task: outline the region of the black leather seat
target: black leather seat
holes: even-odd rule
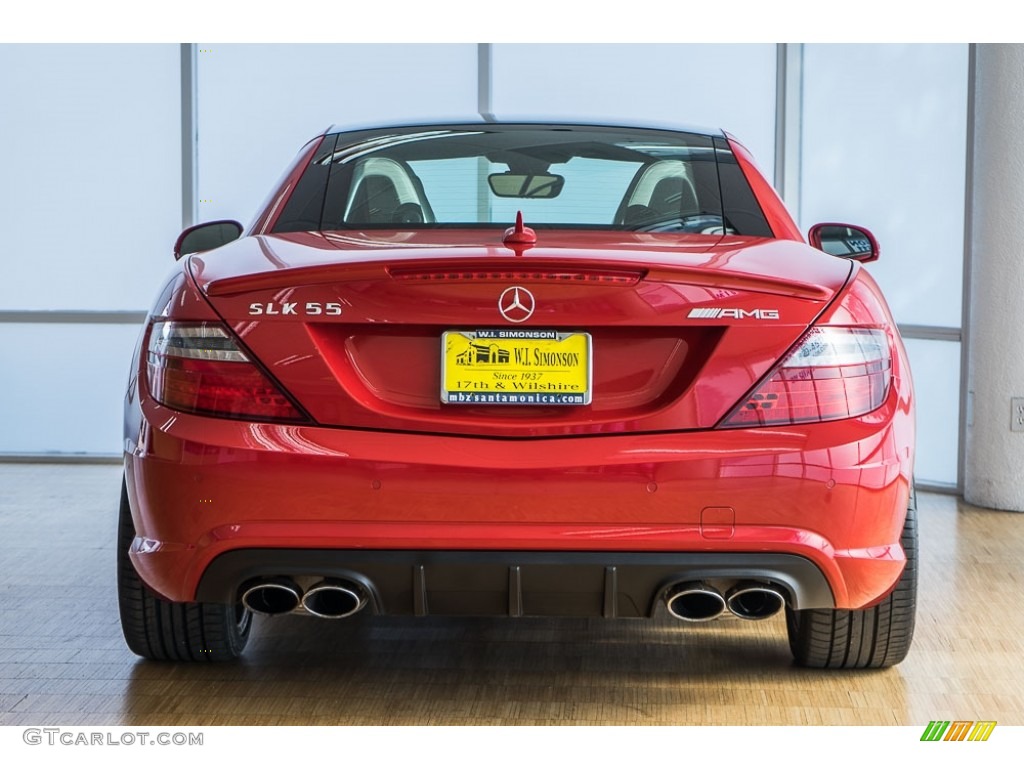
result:
[[[658,181],[652,193],[649,206],[658,219],[684,217],[699,213],[699,207],[692,187],[687,180],[677,176],[664,178]]]
[[[393,216],[400,206],[400,200],[394,183],[389,177],[379,174],[366,175],[360,180],[353,196],[353,203],[346,220],[346,224],[385,224],[392,223]]]

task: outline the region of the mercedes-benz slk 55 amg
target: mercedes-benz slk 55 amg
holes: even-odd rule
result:
[[[879,256],[869,230],[836,222],[817,225],[804,237],[743,146],[727,132],[572,124],[478,123],[327,130],[304,147],[248,227],[222,220],[188,228],[175,244],[176,268],[159,291],[136,350],[125,402],[125,470],[117,554],[121,617],[127,644],[145,658],[206,661],[236,657],[248,640],[253,613],[341,618],[355,614],[642,618],[668,614],[686,623],[731,616],[754,621],[784,611],[795,661],[814,667],[885,667],[904,659],[912,638],[916,582],[912,388],[905,350],[879,288],[862,264]]]

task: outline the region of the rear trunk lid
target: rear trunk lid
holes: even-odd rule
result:
[[[191,257],[192,274],[214,307],[254,355],[318,423],[326,426],[510,437],[705,429],[714,426],[797,340],[848,280],[852,264],[793,241],[638,233],[540,232],[538,246],[514,256],[492,230],[436,230],[413,233],[320,233],[248,237],[210,253]]]

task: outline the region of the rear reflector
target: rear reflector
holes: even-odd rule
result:
[[[176,410],[231,418],[293,422],[306,420],[286,396],[239,347],[227,329],[216,323],[157,322],[151,327],[147,351],[147,374],[150,393],[155,400]]]
[[[597,284],[630,286],[638,283],[645,273],[634,271],[578,270],[564,271],[538,270],[477,270],[395,269],[390,271],[391,277],[395,280],[439,283],[444,282],[551,282],[567,284]]]
[[[723,423],[723,427],[738,427],[816,422],[851,418],[865,414],[879,407],[885,399],[891,378],[891,353],[885,331],[874,329],[820,326],[808,332],[797,347],[773,372]]]

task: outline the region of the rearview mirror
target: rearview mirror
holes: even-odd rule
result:
[[[214,249],[239,238],[243,230],[242,225],[236,221],[230,220],[221,220],[196,225],[186,229],[180,234],[175,243],[173,252],[176,260],[184,254],[206,251]]]
[[[873,234],[865,228],[835,223],[821,223],[811,227],[808,234],[809,244],[829,254],[868,263],[877,260],[880,254],[879,246]]]
[[[549,174],[530,174],[496,173],[488,176],[488,180],[491,190],[496,196],[506,198],[523,198],[546,199],[557,197],[560,193],[564,184],[564,176]]]

